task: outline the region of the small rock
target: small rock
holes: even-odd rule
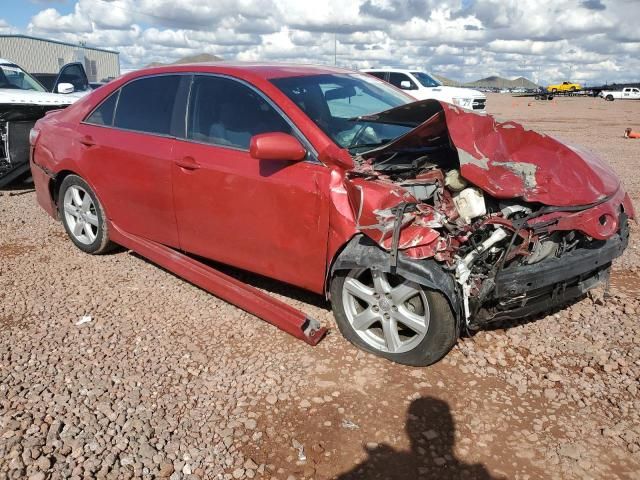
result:
[[[41,456],[36,460],[35,464],[40,470],[45,471],[49,470],[51,467],[51,461],[48,457],[44,456]]]
[[[570,444],[566,444],[561,446],[558,452],[561,456],[567,457],[575,460],[579,460],[581,456],[580,450],[574,445]]]
[[[239,479],[243,477],[245,473],[245,470],[242,468],[238,468],[234,470],[232,474],[234,479]]]
[[[562,381],[562,377],[559,374],[552,372],[547,375],[547,379],[553,382],[560,382]]]
[[[433,440],[439,436],[438,432],[436,432],[436,431],[432,429],[427,431],[422,434],[427,440]]]
[[[173,464],[168,462],[164,462],[160,464],[159,469],[159,476],[164,478],[169,477],[170,477],[174,470]]]

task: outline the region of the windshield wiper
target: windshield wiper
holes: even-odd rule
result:
[[[347,149],[349,151],[355,150],[361,148],[369,148],[371,149],[383,146],[391,142],[393,140],[387,140],[385,139],[384,141],[375,143],[357,144],[359,145],[348,146]]]

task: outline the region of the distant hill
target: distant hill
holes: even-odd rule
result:
[[[538,88],[538,85],[531,81],[523,77],[521,77],[511,80],[497,76],[491,76],[472,82],[465,83],[464,86],[468,87],[483,88],[497,88],[501,89],[506,88],[516,88],[521,87],[529,89],[534,89]]]
[[[433,77],[441,83],[446,86],[460,86],[460,82],[450,79],[441,75],[433,74],[432,75]]]
[[[200,54],[183,57],[173,62],[169,63],[154,62],[145,66],[148,67],[155,67],[159,66],[172,65],[193,63],[197,63],[214,62],[223,60],[222,58],[214,55],[204,53]]]

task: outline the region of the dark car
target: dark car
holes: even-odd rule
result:
[[[161,67],[137,71],[113,81],[63,111],[51,113],[37,123],[32,134],[32,168],[39,204],[52,216],[62,221],[74,245],[91,255],[108,251],[113,243],[134,238],[151,245],[210,259],[307,289],[329,298],[338,326],[347,339],[364,349],[402,364],[429,365],[444,356],[464,329],[480,328],[493,319],[525,316],[562,303],[606,280],[613,259],[622,253],[628,242],[627,219],[635,217],[631,202],[613,171],[595,156],[519,126],[432,100],[416,102],[392,86],[371,76],[337,68],[291,65],[218,63]]]

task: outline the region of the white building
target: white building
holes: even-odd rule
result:
[[[19,65],[29,73],[43,73],[56,74],[64,64],[72,62],[79,62],[83,64],[90,82],[103,82],[120,76],[119,52],[110,50],[28,36],[15,34],[0,34],[0,57],[11,61]]]

